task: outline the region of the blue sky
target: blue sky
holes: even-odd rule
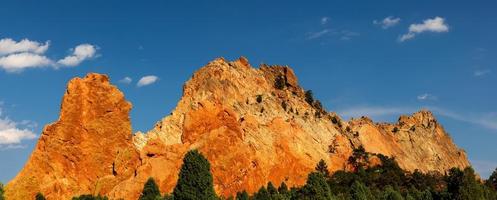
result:
[[[134,106],[131,116],[134,131],[150,129],[156,121],[170,113],[180,97],[183,84],[195,70],[217,57],[223,57],[232,60],[244,55],[255,67],[261,63],[289,65],[294,68],[301,84],[307,89],[312,89],[328,110],[340,113],[347,118],[366,114],[379,121],[395,121],[400,114],[407,114],[423,108],[431,109],[457,144],[466,150],[475,168],[486,178],[497,165],[497,88],[497,13],[497,1],[383,1],[379,2],[349,1],[314,1],[299,4],[285,1],[252,1],[248,2],[220,1],[184,1],[177,3],[162,1],[144,1],[132,4],[121,1],[31,1],[3,1],[0,10],[0,131],[0,181],[6,183],[20,170],[29,156],[44,125],[54,121],[58,118],[60,103],[67,81],[76,76],[83,76],[89,72],[107,73]]]

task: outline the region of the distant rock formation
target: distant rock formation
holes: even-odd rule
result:
[[[233,195],[242,190],[254,192],[269,181],[277,185],[284,181],[289,186],[304,184],[308,173],[313,170],[319,159],[325,159],[331,171],[349,168],[347,161],[353,150],[361,145],[368,151],[395,157],[401,167],[406,170],[435,171],[443,172],[453,167],[463,168],[469,166],[465,152],[458,148],[429,111],[421,111],[409,116],[401,116],[396,124],[376,123],[366,117],[344,121],[337,114],[325,111],[318,102],[308,100],[292,69],[288,67],[263,65],[258,69],[252,67],[244,57],[230,63],[221,58],[214,60],[194,73],[193,77],[184,85],[182,97],[172,114],[157,122],[154,128],[146,133],[139,132],[132,136],[128,114],[131,106],[117,89],[109,84],[107,76],[90,74],[83,79],[75,78],[69,84],[63,101],[60,120],[46,127],[30,159],[22,171],[7,185],[6,194],[9,199],[30,199],[38,192],[43,192],[48,199],[64,199],[81,194],[103,194],[112,198],[137,199],[148,177],[154,177],[162,192],[171,192],[176,182],[183,155],[190,149],[198,149],[210,160],[217,194],[226,196]]]

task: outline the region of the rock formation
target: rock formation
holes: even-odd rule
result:
[[[55,123],[46,127],[29,161],[19,175],[8,184],[6,194],[9,199],[23,199],[34,196],[39,190],[50,199],[63,199],[83,193],[107,195],[112,198],[137,199],[147,178],[154,177],[162,192],[171,192],[176,182],[183,155],[190,149],[199,149],[211,163],[217,193],[226,197],[242,190],[253,192],[270,181],[277,185],[284,181],[290,186],[304,184],[308,173],[313,170],[320,158],[326,161],[331,171],[347,169],[347,160],[354,148],[363,145],[367,151],[395,157],[403,169],[411,171],[418,169],[422,171],[444,171],[452,167],[463,168],[470,165],[463,150],[457,148],[443,128],[429,111],[421,111],[409,116],[401,116],[396,124],[376,123],[366,117],[345,121],[334,113],[326,112],[319,103],[308,100],[292,69],[288,67],[262,65],[259,69],[253,68],[244,57],[230,63],[221,58],[213,61],[194,73],[193,77],[184,85],[182,97],[174,111],[168,116],[156,123],[155,127],[146,133],[139,132],[132,136],[128,114],[130,105],[116,88],[110,85],[106,76],[91,73],[84,79],[77,78],[71,81],[63,101],[60,119]]]
[[[45,127],[36,147],[24,168],[7,186],[5,196],[9,199],[34,199],[34,195],[38,192],[42,192],[48,199],[69,199],[78,194],[99,193],[108,193],[119,183],[134,175],[136,169],[139,165],[139,154],[132,142],[131,124],[129,118],[129,112],[132,105],[124,99],[124,95],[115,87],[110,84],[107,76],[96,74],[88,74],[84,79],[76,78],[70,81],[62,101],[60,116],[58,121]]]

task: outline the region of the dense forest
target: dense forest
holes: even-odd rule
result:
[[[210,163],[201,153],[196,150],[189,151],[184,157],[177,184],[171,194],[161,194],[159,188],[153,178],[149,178],[145,185],[139,200],[214,200],[218,199],[249,200],[358,200],[497,200],[497,168],[487,180],[482,180],[477,176],[472,168],[461,169],[453,168],[444,174],[435,172],[429,173],[422,173],[418,171],[408,172],[402,170],[394,159],[380,154],[374,154],[366,152],[363,147],[356,148],[348,161],[352,170],[330,173],[327,168],[327,164],[322,160],[317,164],[315,170],[309,174],[306,184],[301,187],[295,187],[289,188],[284,182],[277,186],[270,182],[252,195],[242,190],[233,197],[220,197],[214,192],[213,179],[210,169]],[[104,200],[109,198],[103,196],[81,195],[72,200]],[[375,165],[369,162],[373,156],[382,161]],[[38,200],[45,200],[44,194],[38,193],[34,199]],[[3,185],[0,184],[0,200],[4,200],[3,193]]]

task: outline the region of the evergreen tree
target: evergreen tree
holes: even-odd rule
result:
[[[0,200],[4,200],[5,199],[4,196],[4,191],[3,187],[4,187],[2,183],[0,183]]]
[[[477,200],[484,199],[484,190],[483,186],[478,183],[475,176],[474,171],[470,166],[463,171],[457,168],[453,168],[449,170],[449,174],[446,178],[447,186],[447,190],[450,195],[450,198],[456,200]]]
[[[172,200],[175,198],[170,194],[165,194],[163,198],[161,199],[164,200]]]
[[[213,200],[217,199],[214,189],[213,183],[213,179],[212,175],[210,171],[210,163],[200,152],[196,150],[191,151],[187,152],[183,160],[183,164],[180,171],[178,181],[176,186],[173,192],[174,199],[179,200],[192,200],[196,199],[209,200]]]
[[[497,168],[496,168],[488,179],[487,181],[486,179],[486,184],[494,190],[497,190]]]
[[[284,195],[288,194],[289,190],[288,192],[288,188],[285,182],[282,182],[279,187],[278,190],[278,191],[280,194],[284,194]]]
[[[369,161],[369,153],[365,151],[364,147],[361,144],[358,148],[354,148],[352,155],[350,157],[349,156],[348,163],[353,166],[357,173],[358,170],[359,171],[368,165]]]
[[[46,199],[42,193],[38,192],[35,197],[35,200],[46,200]]]
[[[271,198],[271,196],[265,187],[263,187],[265,186],[261,187],[257,193],[255,193],[252,199],[253,200],[270,200]]]
[[[236,200],[249,200],[249,196],[247,192],[245,190],[242,192],[238,192],[236,196]]]
[[[477,182],[476,177],[474,171],[470,166],[463,171],[463,176],[461,184],[459,188],[459,196],[456,197],[456,199],[465,200],[477,200],[486,199],[484,196],[484,192],[482,186]]]
[[[370,200],[374,199],[374,197],[371,192],[369,188],[360,182],[356,181],[355,181],[352,186],[351,189],[351,196],[353,200]]]
[[[155,181],[151,176],[146,182],[144,185],[143,191],[142,192],[139,198],[139,200],[154,200],[161,196],[159,189]]]
[[[397,191],[392,188],[394,187],[388,186],[387,186],[383,192],[381,199],[382,200],[404,200],[404,199],[401,194]]]
[[[318,163],[316,167],[315,168],[316,171],[322,173],[326,179],[327,178],[330,176],[330,171],[329,173],[328,167],[326,163],[322,158]]]
[[[429,192],[431,191],[427,189],[421,194],[420,198],[417,199],[420,200],[433,200],[433,197],[431,192]]]
[[[328,184],[325,179],[322,173],[316,172],[311,172],[308,176],[308,178],[306,184],[302,189],[301,194],[303,197],[315,200],[327,200],[332,199],[331,191]]]
[[[270,195],[274,195],[278,194],[278,191],[277,190],[272,183],[273,182],[268,182],[267,189]]]

